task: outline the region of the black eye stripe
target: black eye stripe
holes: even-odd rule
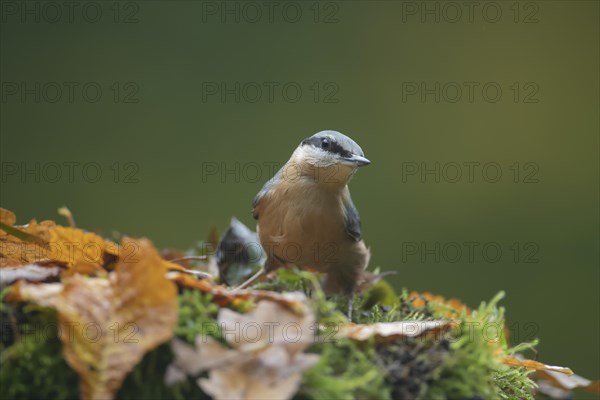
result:
[[[334,154],[338,154],[344,156],[347,151],[346,151],[336,142],[331,142],[327,151]]]
[[[352,154],[346,150],[337,142],[328,137],[326,138],[329,143],[329,145],[324,148],[322,147],[324,137],[312,137],[304,140],[302,143],[304,145],[311,145],[329,153],[336,154],[340,155],[344,157],[348,157]]]

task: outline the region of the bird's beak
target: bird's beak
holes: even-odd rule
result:
[[[366,158],[365,157],[354,154],[350,155],[352,156],[346,158],[345,160],[350,163],[358,166],[359,167],[368,165],[372,162]]]

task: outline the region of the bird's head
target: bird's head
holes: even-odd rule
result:
[[[301,151],[304,161],[317,167],[328,167],[334,165],[344,165],[355,168],[362,166],[370,165],[370,161],[364,157],[364,153],[359,145],[349,137],[337,131],[326,130],[318,133],[302,141],[298,149]]]
[[[359,167],[369,165],[370,161],[364,156],[364,152],[358,144],[347,136],[339,132],[330,130],[325,130],[303,140],[294,153],[290,161],[298,164],[307,175],[317,173],[319,174],[318,180],[328,179],[333,183],[347,183]]]

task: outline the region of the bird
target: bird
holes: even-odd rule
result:
[[[363,241],[361,223],[358,211],[351,198],[348,184],[359,168],[371,164],[358,144],[349,137],[337,131],[324,130],[302,140],[289,159],[255,196],[252,206],[252,215],[257,221],[257,230],[261,244],[266,253],[266,261],[263,268],[236,289],[245,288],[264,274],[279,268],[292,265],[325,273],[323,289],[327,295],[339,293],[348,296],[350,316],[353,294],[357,287],[360,275],[367,267],[370,257],[370,251]]]

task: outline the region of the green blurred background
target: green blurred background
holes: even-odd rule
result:
[[[269,176],[273,164],[282,165],[302,138],[324,129],[335,129],[350,135],[362,146],[372,165],[359,171],[350,187],[362,218],[365,241],[372,247],[372,265],[399,272],[391,280],[397,286],[462,299],[473,307],[503,289],[514,341],[541,338],[539,358],[547,363],[571,366],[577,374],[599,378],[599,77],[599,3],[595,1],[481,2],[471,8],[463,3],[368,1],[330,2],[196,2],[192,1],[76,2],[71,10],[60,3],[2,1],[1,48],[1,206],[15,211],[21,224],[33,217],[59,219],[55,209],[67,204],[80,226],[110,235],[114,231],[149,237],[160,247],[188,248],[204,238],[213,223],[222,231],[233,214],[252,227],[251,200]],[[437,166],[439,173],[420,174]],[[455,179],[458,164],[463,175]]]

